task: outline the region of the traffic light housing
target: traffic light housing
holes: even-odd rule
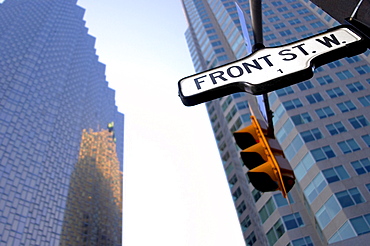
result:
[[[245,165],[249,170],[247,174],[252,185],[258,190],[262,192],[267,192],[279,190],[281,191],[283,196],[286,197],[288,193],[295,184],[295,178],[294,173],[289,163],[285,158],[284,154],[277,140],[266,136],[267,132],[267,127],[264,121],[259,121],[253,116],[251,116],[252,124],[238,131],[234,132],[234,137],[238,146],[242,149],[241,153],[241,157]]]

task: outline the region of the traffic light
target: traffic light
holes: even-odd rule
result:
[[[285,198],[295,183],[295,177],[289,163],[285,158],[284,154],[277,140],[266,136],[267,132],[267,127],[264,121],[259,121],[253,116],[251,116],[252,124],[238,131],[234,132],[234,137],[238,146],[242,149],[241,153],[241,157],[245,165],[249,170],[247,174],[252,185],[258,190],[262,192],[266,192],[280,190]]]

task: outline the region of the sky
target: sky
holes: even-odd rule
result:
[[[191,107],[184,106],[178,96],[177,83],[181,78],[195,74],[184,36],[187,25],[180,0],[134,1],[100,0],[78,0],[78,4],[86,10],[84,19],[91,35],[96,37],[96,50],[100,62],[106,64],[106,78],[110,87],[116,90],[116,103],[120,112],[125,113],[123,208],[123,245],[128,246],[144,245],[179,246],[192,246],[245,245],[209,120],[204,104]]]

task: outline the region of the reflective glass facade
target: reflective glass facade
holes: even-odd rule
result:
[[[34,1],[22,0],[6,0],[0,6],[0,82],[0,245],[61,245],[62,235],[68,220],[73,179],[81,162],[79,158],[84,129],[91,129],[96,132],[106,129],[109,122],[115,122],[115,135],[116,139],[115,154],[119,162],[119,168],[122,172],[123,150],[123,114],[119,113],[115,104],[115,92],[109,88],[105,78],[105,65],[99,62],[94,48],[95,38],[89,35],[83,19],[84,10],[76,5],[76,0],[38,0]],[[79,194],[88,193],[90,188],[80,185],[78,189]],[[103,234],[98,233],[94,235],[88,230],[89,240],[99,235],[101,241]],[[80,220],[75,220],[76,226],[81,226],[85,223],[83,215]],[[112,240],[116,237],[106,232],[103,238]],[[84,245],[73,240],[62,245]],[[121,245],[119,240],[109,245]],[[91,245],[103,245],[96,240]],[[79,237],[83,242],[85,230]],[[117,210],[118,219],[121,212]]]
[[[254,189],[246,177],[247,168],[243,166],[232,133],[250,124],[251,108],[258,110],[255,97],[245,93],[237,93],[205,103],[210,119],[241,226],[246,245],[336,245],[363,244],[370,239],[370,231],[368,225],[370,193],[367,186],[370,175],[368,151],[370,146],[369,127],[370,116],[369,111],[370,63],[369,52],[363,54],[342,59],[317,68],[312,79],[272,92],[268,94],[271,109],[274,113],[273,121],[276,135],[295,173],[297,181],[295,186],[290,193],[290,205],[282,202],[278,196],[279,192],[262,193]],[[240,23],[234,1],[224,0],[182,0],[189,26],[186,32],[186,38],[196,72],[234,61],[248,54],[244,44]],[[339,23],[315,5],[310,0],[272,0],[262,2],[264,45],[268,47],[280,46],[292,42],[323,32]],[[250,21],[249,0],[237,0],[246,17],[248,30],[253,44],[253,34]]]

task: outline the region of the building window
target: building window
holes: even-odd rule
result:
[[[287,119],[287,120],[278,132],[277,131],[276,137],[280,143],[282,143],[292,130],[293,129],[293,125],[291,121],[289,120],[291,119]]]
[[[298,19],[297,18],[287,21],[291,24],[289,25],[295,25],[300,23],[302,22]],[[300,27],[305,27],[306,29],[307,30],[308,30],[307,27],[303,26]],[[296,30],[298,29],[296,28],[295,28]]]
[[[225,61],[229,59],[227,55],[221,55],[223,56],[218,56],[217,59],[219,62]]]
[[[263,224],[267,219],[268,219],[268,217],[272,215],[272,214],[276,209],[275,203],[273,201],[271,197],[261,209],[260,208],[259,215]]]
[[[330,98],[334,98],[345,95],[343,91],[338,87],[335,88],[327,90],[326,91]]]
[[[245,109],[248,108],[248,101],[244,101],[237,103],[236,106],[238,109],[239,110]]]
[[[266,16],[274,15],[275,14],[273,10],[266,10],[268,11],[264,11],[263,14]]]
[[[318,102],[320,102],[324,100],[320,94],[318,93],[314,93],[316,94],[308,95],[307,94],[306,98],[310,104],[314,104]]]
[[[368,233],[370,233],[370,214],[365,214],[367,215],[357,217],[352,219],[350,219],[350,221],[353,227],[357,234],[358,235],[362,235]]]
[[[293,91],[292,87],[289,86],[278,90],[276,90],[276,94],[280,97],[290,94],[293,94],[294,93],[294,89]]]
[[[315,15],[311,14],[312,15],[305,16],[303,17],[305,21],[308,21],[306,22],[317,19],[317,17]]]
[[[344,141],[338,142],[338,146],[339,146],[343,153],[344,154],[351,153],[356,151],[361,150],[361,149],[357,143],[354,139],[349,139]]]
[[[330,244],[347,239],[351,238],[356,236],[356,234],[353,229],[354,228],[350,225],[349,221],[346,221],[343,225],[328,241],[329,245]]]
[[[333,83],[334,81],[331,77],[330,75],[325,75],[325,76],[317,78],[316,79],[320,85],[323,85]]]
[[[283,102],[283,105],[287,111],[290,110],[297,108],[304,106],[303,105],[299,99],[294,99],[289,101]]]
[[[294,213],[289,215],[283,216],[283,219],[286,229],[289,230],[304,226],[303,220],[302,219],[299,213]]]
[[[291,117],[292,120],[295,126],[299,125],[304,124],[310,122],[312,122],[313,121],[311,116],[307,113],[308,112],[297,115]]]
[[[357,173],[359,175],[364,174],[370,172],[370,160],[368,158],[364,158],[356,161],[351,162],[351,164],[354,169]]]
[[[326,127],[328,131],[332,136],[335,135],[345,132],[347,132],[347,130],[342,123],[343,122],[337,122],[332,124],[326,125]]]
[[[237,188],[233,194],[232,195],[234,201],[236,201],[242,194],[241,190],[239,189],[241,188]]]
[[[304,81],[302,82],[297,84],[297,85],[301,91],[307,90],[315,87],[313,85],[311,82],[312,81],[306,80],[308,81]]]
[[[303,142],[300,136],[301,135],[297,135],[287,147],[284,152],[288,161],[292,160],[294,157],[298,152],[303,145]]]
[[[370,73],[370,66],[366,64],[367,65],[359,66],[360,67],[355,67],[355,70],[361,75],[368,73]]]
[[[369,148],[370,146],[370,135],[368,134],[366,135],[361,136],[363,140],[367,145]]]
[[[321,139],[323,138],[323,136],[319,129],[317,128],[314,129],[302,132],[301,131],[301,135],[303,139],[306,143],[309,142]]]
[[[273,1],[272,4],[274,6],[280,6],[284,4],[280,1]]]
[[[303,26],[295,27],[295,30],[298,32],[303,32],[308,31],[308,28],[306,26],[302,25]]]
[[[234,174],[230,180],[228,181],[229,185],[230,189],[231,188],[235,185],[238,180],[235,174]]]
[[[287,198],[284,198],[281,193],[277,193],[279,194],[274,194],[273,196],[277,207],[282,207],[288,205],[288,201],[289,199],[289,203],[292,204],[294,203],[294,201],[291,195],[291,193],[288,193],[288,194]]]
[[[263,194],[259,191],[255,189],[253,189],[252,194],[255,202],[257,202],[260,198],[262,195]]]
[[[288,10],[289,9],[285,6],[283,7],[278,8],[276,9],[280,12],[284,12]]]
[[[306,9],[301,9],[297,11],[299,15],[303,15],[309,13],[309,10],[305,8]]]
[[[342,165],[326,169],[322,171],[322,172],[328,183],[331,183],[342,180],[347,179],[350,177],[348,173]]]
[[[324,205],[316,212],[315,216],[319,225],[321,229],[324,229],[330,222],[339,212],[341,209],[341,208],[338,202],[335,198],[333,194]]]
[[[228,122],[230,122],[233,117],[234,117],[237,112],[237,110],[235,106],[235,105],[231,108],[230,112],[225,116],[227,117],[225,117]]]
[[[311,151],[311,153],[314,158],[316,162],[324,160],[335,157],[336,156],[334,152],[331,148],[330,146],[323,146],[325,147],[315,149]]]
[[[285,233],[285,229],[281,220],[282,219],[278,219],[278,220],[274,225],[267,233],[266,235],[269,243],[269,245],[274,245],[281,236]]]
[[[343,103],[338,103],[337,106],[340,110],[343,113],[357,109],[357,107],[349,100],[350,101],[341,102]]]
[[[328,184],[322,173],[321,172],[316,175],[316,176],[304,190],[304,193],[308,201],[310,205],[327,185]]]
[[[370,192],[370,183],[365,185],[369,192]]]
[[[293,9],[294,8],[299,8],[304,6],[300,3],[296,3],[291,5]]]
[[[276,16],[268,18],[269,22],[273,23],[274,22],[280,21],[280,18]]]
[[[251,221],[249,215],[247,215],[247,217],[240,223],[242,228],[243,232],[247,230],[251,224]]]
[[[288,29],[289,30],[280,31],[279,33],[282,37],[287,36],[292,34],[292,32]]]
[[[335,61],[327,64],[329,67],[329,68],[333,69],[334,68],[343,66],[343,64],[338,60]]]
[[[245,95],[245,93],[238,92],[240,93],[236,93],[232,94],[232,96],[234,99],[239,98]]]
[[[274,24],[274,28],[278,30],[279,29],[286,27],[287,26],[283,23],[276,23],[278,24]]]
[[[299,181],[303,179],[303,177],[307,174],[310,169],[315,163],[315,161],[310,153],[307,153],[298,164],[294,170],[295,175],[297,179]]]
[[[341,206],[344,208],[362,203],[366,202],[365,201],[363,197],[357,188],[354,188],[340,192],[335,193],[335,195]]]
[[[349,57],[345,57],[344,59],[350,64],[355,63],[359,61],[361,61],[361,59],[356,55],[357,56]]]
[[[351,118],[348,120],[350,122],[354,129],[357,129],[363,127],[370,125],[369,124],[368,120],[362,115],[357,117]]]
[[[341,80],[344,80],[354,77],[352,73],[350,71],[346,70],[339,72],[336,73],[337,77]]]
[[[314,245],[310,237],[308,236],[306,237],[300,238],[292,241],[286,246],[314,246]]]
[[[215,53],[218,54],[226,51],[225,50],[224,48],[217,48],[216,50],[215,48]]]
[[[240,117],[242,117],[242,120],[244,123],[249,122],[251,121],[251,117],[250,119],[251,114],[249,113],[245,114],[244,114]]]
[[[246,244],[246,246],[252,246],[257,240],[255,235],[253,231],[245,240]]]
[[[245,210],[246,210],[246,206],[243,200],[241,203],[237,208],[237,212],[239,215],[240,217]]]
[[[214,41],[216,42],[212,42],[211,45],[214,47],[222,45],[221,41]]]
[[[273,34],[267,34],[269,35],[264,35],[265,40],[267,41],[271,40],[276,39],[276,36]]]
[[[358,99],[363,106],[366,107],[370,105],[370,95],[369,95],[362,97],[358,98]]]
[[[355,82],[353,83],[345,85],[347,86],[347,87],[352,93],[360,91],[365,89],[365,87],[359,82]]]
[[[234,132],[238,130],[242,124],[242,122],[241,118],[238,117],[237,119],[231,128],[230,127],[231,132]]]
[[[310,24],[313,28],[317,28],[322,27],[325,25],[320,21],[316,21],[318,22],[310,23]]]
[[[288,12],[290,13],[283,14],[284,19],[287,19],[295,16],[292,12]]]
[[[225,170],[227,176],[233,171],[234,167],[232,163],[231,163]]]
[[[289,38],[285,40],[288,44],[289,43],[297,41],[299,39],[296,37],[291,37],[293,38]]]

